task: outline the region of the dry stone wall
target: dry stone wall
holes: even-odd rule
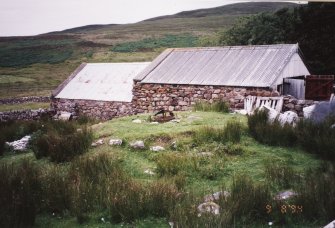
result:
[[[177,85],[155,84],[142,84],[136,81],[133,90],[133,104],[137,112],[150,112],[162,109],[173,111],[189,110],[196,102],[201,100],[211,102],[222,100],[229,102],[230,108],[243,109],[244,107],[244,98],[249,95],[256,96],[279,96],[279,92],[260,88],[240,88],[221,86],[208,86],[186,85]]]
[[[12,104],[27,103],[32,102],[36,103],[43,102],[50,102],[50,97],[46,97],[30,96],[32,97],[27,97],[9,98],[4,98],[0,99],[0,105],[8,104]]]
[[[73,116],[85,115],[85,116],[89,117],[103,120],[107,120],[111,119],[115,117],[125,116],[134,114],[132,103],[128,102],[116,102],[102,101],[84,100],[62,99],[58,99],[54,98],[52,101],[52,108],[58,111],[62,111],[71,112]]]
[[[318,103],[318,101],[308,100],[300,100],[295,98],[295,97],[288,95],[289,96],[284,96],[284,102],[282,110],[283,112],[287,111],[291,111],[296,112],[301,118],[303,115],[303,108]]]
[[[52,117],[50,116],[54,115],[54,111],[50,109],[39,109],[37,110],[21,110],[4,112],[0,112],[0,122],[14,121],[19,120],[37,120],[42,118],[43,117]]]

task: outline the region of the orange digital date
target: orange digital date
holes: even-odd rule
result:
[[[303,206],[301,205],[297,205],[291,204],[293,205],[288,204],[278,205],[278,208],[275,207],[275,208],[271,205],[267,204],[265,207],[266,211],[269,215],[271,213],[276,209],[277,209],[283,214],[289,213],[294,214],[298,214],[303,212]]]

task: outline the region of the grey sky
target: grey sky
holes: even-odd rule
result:
[[[34,35],[53,31],[57,31],[90,24],[131,23],[157,16],[172,14],[182,11],[203,8],[208,8],[238,2],[243,2],[243,0],[238,1],[234,0],[1,0],[0,15],[0,36],[9,36]]]

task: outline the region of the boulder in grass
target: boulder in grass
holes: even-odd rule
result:
[[[322,228],[335,228],[335,220],[334,220],[328,224]]]
[[[118,145],[118,146],[122,145],[123,142],[122,139],[110,139],[109,144],[110,145]]]
[[[59,120],[62,120],[67,121],[72,119],[72,113],[68,112],[62,112],[64,111],[60,112],[60,113],[58,117]]]
[[[139,140],[131,143],[130,142],[130,146],[135,149],[144,149],[145,147],[144,142]]]
[[[199,217],[204,213],[210,213],[215,215],[219,215],[220,213],[220,206],[217,204],[213,202],[207,202],[200,204],[197,208],[199,213],[198,216]]]
[[[13,148],[14,151],[23,151],[27,150],[27,148],[29,141],[31,137],[31,136],[27,135],[29,136],[25,136],[19,140],[18,140],[11,142],[6,142],[7,145]]]
[[[136,119],[132,121],[134,123],[141,124],[142,122],[140,119]]]

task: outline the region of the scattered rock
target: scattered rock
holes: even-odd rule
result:
[[[298,121],[299,121],[299,117],[298,116],[295,112],[291,111],[287,111],[282,114],[279,114],[279,115],[278,119],[280,123],[282,126],[286,124],[289,124],[295,126]]]
[[[135,149],[144,149],[145,147],[144,142],[142,141],[137,141],[130,143],[130,146]]]
[[[80,128],[79,127],[76,131],[80,133],[84,131]]]
[[[200,204],[197,208],[199,213],[198,216],[199,217],[200,217],[202,213],[211,213],[215,215],[219,215],[220,213],[220,206],[217,204],[213,202],[207,202]]]
[[[166,149],[164,147],[160,146],[154,146],[149,148],[151,149],[149,150],[156,152],[163,151]]]
[[[123,143],[122,139],[110,139],[109,144],[110,145],[122,145],[122,141]]]
[[[13,148],[14,151],[23,151],[27,149],[28,144],[31,137],[32,136],[26,135],[28,136],[25,136],[19,140],[18,140],[11,142],[6,142],[7,145]]]
[[[142,122],[140,119],[136,119],[132,121],[134,123],[141,124]]]
[[[216,192],[212,194],[204,196],[204,201],[207,202],[211,202],[217,200],[221,199],[219,198],[222,197],[226,198],[230,196],[230,193],[226,191],[218,191],[220,192]]]
[[[149,169],[148,169],[143,172],[150,175],[154,175],[155,173]]]
[[[278,193],[275,197],[276,200],[285,200],[293,197],[298,195],[297,193],[290,190],[286,190],[288,191],[283,191]]]
[[[149,124],[155,125],[159,124],[159,122],[152,122]]]
[[[71,120],[72,116],[72,113],[68,112],[62,112],[64,111],[60,112],[60,113],[57,118],[57,119],[66,121]]]
[[[335,226],[335,220],[334,220],[331,222],[322,228],[334,228]]]
[[[97,140],[97,141],[92,143],[91,145],[92,147],[96,147],[104,144],[104,140],[102,139],[101,139]]]
[[[333,124],[333,126],[332,124],[330,128],[334,129],[335,128],[335,124]]]
[[[180,123],[180,119],[174,119],[170,121],[168,122],[179,123]]]
[[[173,141],[171,145],[172,150],[173,149],[177,149],[177,142],[175,141]]]

